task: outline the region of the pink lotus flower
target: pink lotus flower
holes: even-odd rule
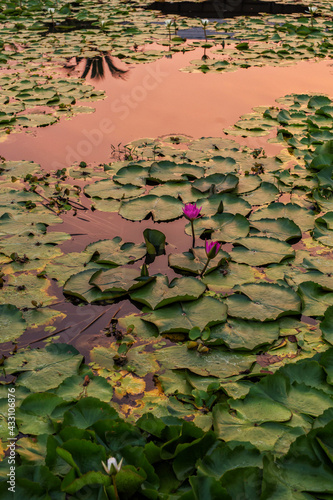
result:
[[[217,242],[215,242],[206,240],[205,244],[206,254],[209,259],[213,259],[218,253],[220,249],[222,244],[216,241]]]
[[[189,203],[185,205],[182,210],[183,210],[184,215],[188,220],[192,221],[198,218],[200,214],[202,207],[198,208],[195,203],[193,204]]]

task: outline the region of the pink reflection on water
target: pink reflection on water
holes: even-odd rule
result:
[[[312,62],[302,62],[296,65],[287,67],[267,67],[243,69],[229,73],[217,74],[185,73],[178,70],[186,66],[190,61],[201,57],[202,53],[201,48],[194,51],[176,54],[171,58],[164,58],[153,63],[132,65],[127,80],[112,78],[108,72],[104,79],[94,80],[87,78],[87,83],[91,83],[99,90],[105,90],[107,95],[106,100],[84,104],[97,109],[94,113],[78,115],[69,120],[62,117],[59,123],[45,128],[33,129],[33,133],[12,134],[0,147],[0,154],[9,160],[32,160],[38,162],[47,170],[68,166],[75,161],[98,162],[108,162],[110,155],[110,145],[124,144],[141,137],[154,137],[170,134],[187,134],[196,138],[204,136],[223,136],[223,128],[228,127],[235,123],[240,116],[251,111],[253,107],[261,105],[275,105],[275,99],[290,93],[316,92],[329,94],[331,90],[332,69],[328,61]],[[236,139],[241,143],[256,147],[264,146],[266,152],[273,154],[279,150],[281,146],[267,145],[266,138]],[[114,59],[115,64],[122,69],[126,68],[125,64],[118,60]]]

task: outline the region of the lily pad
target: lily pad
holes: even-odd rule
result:
[[[118,185],[113,180],[107,179],[102,180],[84,187],[84,193],[89,196],[93,198],[104,199],[114,199],[119,200],[136,197],[141,195],[145,193],[145,188],[139,187],[132,184]]]
[[[110,240],[101,240],[88,245],[85,250],[93,255],[93,260],[98,263],[103,264],[110,264],[115,266],[119,266],[132,263],[143,258],[147,251],[146,245],[143,243],[139,245],[130,242],[122,243],[122,238],[118,236]]]
[[[214,326],[210,330],[211,334],[207,344],[212,345],[226,344],[231,349],[236,349],[251,350],[263,345],[272,343],[278,339],[280,330],[277,322],[267,322],[251,321],[239,319],[228,318],[227,322],[223,324]]]
[[[106,270],[100,270],[94,273],[90,279],[89,283],[97,287],[102,292],[115,292],[119,294],[126,293],[134,290],[143,286],[156,278],[152,277],[140,277],[140,272],[139,270],[127,267],[123,267]]]
[[[300,206],[296,204],[290,203],[284,204],[280,202],[272,203],[267,207],[261,208],[252,213],[250,217],[250,221],[256,221],[267,218],[273,219],[284,218],[290,219],[297,225],[301,228],[302,232],[306,231],[313,228],[314,224],[314,212]]]
[[[199,327],[201,331],[207,326],[211,326],[215,324],[222,323],[226,320],[226,306],[217,300],[210,297],[204,297],[197,300],[183,303],[179,303],[159,309],[151,313],[146,314],[141,318],[145,321],[153,323],[158,329],[161,334],[166,333],[188,333],[194,327]]]
[[[174,181],[195,179],[204,176],[205,169],[196,165],[191,164],[187,163],[176,163],[168,161],[162,161],[160,162],[155,162],[150,166],[149,173],[150,179],[155,181],[160,182]]]
[[[204,217],[194,220],[194,229],[197,236],[204,234],[212,235],[212,239],[225,242],[232,242],[240,238],[246,237],[249,232],[249,224],[246,218],[239,214],[234,215],[227,213],[220,213],[222,214],[217,214],[211,217]],[[187,224],[185,228],[185,233],[191,235],[191,224]]]
[[[3,343],[7,342],[12,341],[19,337],[23,334],[26,329],[27,325],[22,313],[16,306],[9,304],[0,305],[0,339]]]
[[[42,392],[57,387],[68,377],[76,374],[83,358],[74,347],[64,344],[51,344],[42,349],[28,349],[19,351],[13,356],[7,359],[4,364],[7,374],[17,374],[16,384],[27,388],[34,392]]]
[[[328,212],[315,220],[315,227],[313,233],[313,237],[321,243],[328,246],[333,247],[333,212]]]
[[[130,298],[146,305],[152,309],[158,309],[174,302],[183,301],[189,301],[197,299],[202,295],[206,288],[202,282],[195,278],[191,277],[175,278],[169,283],[168,277],[158,273],[155,280],[149,283],[144,287],[131,293]]]
[[[301,310],[301,302],[299,297],[291,288],[271,283],[248,283],[234,287],[234,290],[240,292],[240,294],[234,294],[228,297],[226,301],[228,308],[228,315],[244,319],[264,321],[277,319],[282,316],[293,314],[299,314]]]
[[[140,221],[146,218],[150,213],[152,216],[154,221],[166,221],[176,219],[183,215],[183,204],[180,200],[176,199],[171,196],[162,196],[160,197],[152,195],[148,195],[122,203],[119,212],[122,217],[134,221]]]
[[[189,251],[179,254],[170,254],[168,260],[170,268],[171,267],[178,270],[195,274],[200,274],[204,267],[207,262],[207,258],[206,251],[204,247],[195,247]],[[205,275],[219,267],[222,260],[223,259],[229,258],[229,254],[226,252],[220,250],[217,257],[209,262]]]
[[[262,266],[274,263],[279,263],[283,260],[295,256],[295,251],[289,244],[276,239],[256,236],[253,236],[239,239],[234,243],[238,246],[235,246],[230,254],[232,259],[237,262],[255,266]]]
[[[258,232],[255,236],[264,236],[274,238],[282,241],[286,241],[296,239],[300,239],[302,235],[300,228],[295,224],[292,220],[284,218],[278,218],[276,219],[261,219],[257,221],[251,221],[251,227],[255,228]]]
[[[202,355],[196,351],[190,350],[184,345],[182,346],[174,346],[163,349],[157,353],[157,359],[163,366],[169,369],[186,369],[196,374],[203,376],[214,376],[222,379],[236,375],[250,368],[256,358],[250,355],[234,353],[220,348],[214,348],[207,354]]]
[[[194,187],[201,192],[206,192],[210,190],[214,193],[223,193],[233,191],[237,187],[238,183],[238,177],[233,174],[226,174],[228,175],[220,174],[212,174],[197,180],[193,184]]]

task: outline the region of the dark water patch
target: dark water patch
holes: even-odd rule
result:
[[[88,21],[79,20],[74,18],[67,18],[63,21],[54,23],[50,21],[44,23],[47,30],[44,34],[63,32],[67,32],[91,29],[94,30],[100,30],[100,26],[97,25],[95,21],[88,20]]]
[[[284,4],[276,2],[247,0],[208,0],[203,2],[189,2],[191,1],[169,3],[169,2],[156,1],[146,7],[145,9],[158,10],[165,14],[171,14],[184,16],[192,18],[205,17],[217,19],[230,18],[241,16],[254,16],[261,13],[274,14],[283,14],[304,13],[308,6],[301,4]]]

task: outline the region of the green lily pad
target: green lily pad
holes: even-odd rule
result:
[[[122,243],[122,238],[118,236],[110,240],[101,240],[88,245],[85,250],[93,255],[94,261],[100,264],[110,264],[115,266],[119,266],[132,263],[143,258],[147,251],[146,245],[143,243],[139,245],[130,242]]]
[[[277,322],[267,322],[251,321],[239,319],[228,318],[227,322],[223,324],[214,326],[210,330],[211,334],[207,344],[212,345],[226,344],[231,349],[238,349],[251,350],[263,345],[272,343],[278,339],[280,330]]]
[[[255,228],[259,232],[254,234],[257,236],[264,236],[274,238],[282,241],[286,241],[294,239],[301,239],[302,233],[300,229],[292,220],[284,218],[278,218],[276,219],[261,219],[257,221],[251,221],[251,227]]]
[[[238,177],[233,174],[226,174],[228,175],[220,174],[212,174],[197,180],[193,184],[194,187],[201,192],[206,192],[212,189],[214,193],[223,193],[233,191],[237,187],[238,183]]]
[[[69,279],[65,283],[63,289],[64,294],[76,297],[85,302],[92,303],[103,301],[107,301],[108,303],[112,303],[114,299],[119,297],[125,293],[123,292],[104,292],[94,285],[90,284],[90,280],[92,276],[96,274],[96,268],[92,268],[83,271],[76,274],[71,275]]]
[[[201,331],[207,326],[211,326],[215,324],[222,323],[226,320],[226,306],[217,300],[210,297],[204,297],[194,301],[183,303],[179,303],[159,309],[151,313],[145,314],[142,318],[143,320],[154,324],[158,329],[161,334],[166,333],[187,333],[194,327],[199,327]]]
[[[180,271],[189,272],[195,274],[200,274],[204,267],[207,262],[207,258],[206,251],[204,247],[196,247],[188,252],[186,252],[179,254],[170,254],[168,260],[169,266]],[[222,259],[229,258],[229,254],[226,252],[220,250],[217,257],[209,262],[205,275],[219,267]]]
[[[150,213],[152,216],[154,221],[166,221],[176,219],[183,215],[183,204],[181,201],[170,196],[162,196],[160,197],[152,195],[147,195],[142,197],[122,203],[119,212],[122,217],[134,221],[140,221],[146,218]]]
[[[149,283],[144,287],[131,293],[131,299],[141,302],[154,310],[178,301],[189,301],[197,299],[202,295],[206,288],[202,282],[195,278],[191,277],[175,278],[169,283],[168,277],[158,273],[155,280]]]
[[[326,309],[324,316],[324,319],[321,321],[320,326],[321,332],[322,330],[323,337],[326,341],[333,345],[333,306],[331,306]]]
[[[279,195],[279,191],[275,185],[267,182],[262,182],[259,188],[253,191],[248,194],[244,194],[243,197],[247,202],[254,206],[257,206],[269,203],[275,200]]]
[[[255,281],[255,271],[250,267],[246,265],[229,262],[227,266],[224,266],[206,275],[201,280],[208,286],[209,290],[219,293],[226,293],[230,291],[235,285]]]
[[[113,176],[113,181],[114,181],[124,186],[130,184],[134,186],[141,187],[145,185],[149,172],[147,168],[137,165],[129,165],[118,170],[117,174]]]
[[[195,179],[203,176],[206,169],[192,164],[186,163],[182,163],[177,164],[173,162],[167,161],[162,161],[160,162],[154,162],[151,166],[149,170],[149,175],[150,179],[159,182],[175,181]]]
[[[103,199],[114,199],[119,200],[136,197],[141,195],[145,193],[145,188],[139,187],[132,184],[118,185],[113,180],[107,179],[99,181],[84,187],[84,193],[90,197],[94,198]]]
[[[68,377],[76,374],[83,358],[74,347],[64,344],[51,344],[42,349],[27,349],[19,351],[13,356],[5,360],[4,366],[6,370],[7,374],[18,374],[16,384],[27,388],[34,392],[42,392],[57,387]]]
[[[287,243],[276,239],[256,236],[253,236],[239,239],[234,243],[238,246],[234,247],[230,254],[232,259],[237,262],[255,266],[262,266],[274,263],[278,263],[287,258],[294,257],[295,253],[294,249]]]
[[[193,224],[195,233],[198,236],[208,233],[208,234],[212,235],[212,239],[225,242],[232,242],[240,238],[246,237],[249,232],[249,224],[246,218],[239,214],[234,215],[227,213],[220,213],[222,214],[217,214],[211,217],[204,217],[194,220]],[[187,224],[185,228],[185,232],[190,235],[192,234],[191,229],[191,224]]]
[[[125,267],[106,270],[99,270],[92,275],[89,282],[90,284],[96,286],[102,293],[109,292],[121,294],[129,292],[141,287],[155,279],[154,277],[150,277],[140,278],[140,272],[136,269]]]
[[[186,369],[196,374],[203,376],[214,376],[223,379],[232,376],[249,369],[255,360],[254,356],[244,354],[232,353],[221,348],[217,348],[211,349],[209,353],[204,355],[200,354],[196,351],[190,350],[184,345],[182,346],[174,346],[163,349],[156,353],[158,361],[165,367],[169,369]]]
[[[319,241],[323,244],[328,246],[333,247],[333,212],[328,212],[315,220],[315,227],[313,233],[313,238]]]
[[[322,287],[316,283],[309,281],[299,284],[298,292],[302,300],[302,313],[307,316],[323,316],[328,306],[333,305],[333,293],[326,290]]]
[[[313,228],[314,224],[314,212],[300,206],[296,204],[290,203],[285,204],[278,202],[276,203],[272,203],[267,207],[261,208],[252,213],[250,217],[250,221],[256,221],[267,218],[273,219],[284,218],[290,219],[297,225],[301,228],[302,232],[306,231]]]
[[[234,287],[234,290],[240,292],[240,294],[234,294],[228,297],[226,301],[228,308],[228,315],[244,319],[264,321],[277,319],[282,316],[293,314],[299,314],[301,310],[301,302],[299,297],[291,288],[271,283],[248,283]]]
[[[0,339],[3,343],[7,342],[12,341],[21,336],[24,332],[26,330],[27,324],[23,317],[22,313],[16,306],[9,304],[0,305]]]

